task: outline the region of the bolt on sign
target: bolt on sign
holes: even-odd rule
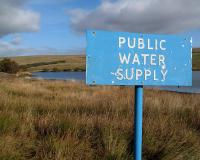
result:
[[[88,30],[87,33],[87,55],[86,78],[86,83],[93,85],[148,85],[171,86],[192,86],[192,40],[190,37],[186,37],[179,35],[162,35],[144,34],[121,32],[111,32],[95,30]]]

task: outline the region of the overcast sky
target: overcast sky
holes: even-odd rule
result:
[[[25,55],[48,54],[77,54],[84,53],[86,44],[85,37],[85,30],[89,28],[94,29],[100,29],[116,31],[122,31],[163,34],[182,34],[194,37],[193,38],[193,47],[200,47],[200,0],[0,0],[0,56],[14,56]]]

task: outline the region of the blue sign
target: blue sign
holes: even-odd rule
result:
[[[87,54],[86,79],[86,83],[92,85],[143,85],[176,86],[192,86],[192,41],[191,37],[186,37],[179,35],[160,35],[144,34],[121,32],[112,32],[93,30],[89,30],[87,33],[87,48],[86,52]]]

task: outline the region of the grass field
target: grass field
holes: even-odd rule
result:
[[[76,55],[72,56],[64,55],[66,56],[60,55],[55,56],[49,55],[45,56],[31,56],[13,57],[12,59],[16,61],[24,70],[29,72],[42,71],[85,71],[85,55]],[[198,48],[194,49],[193,50],[193,70],[200,70],[200,49]]]
[[[48,55],[46,56],[28,56],[16,57],[10,58],[16,61],[19,65],[27,71],[31,72],[36,71],[84,71],[85,69],[85,56],[83,55],[69,55],[65,56],[61,55],[57,56]]]
[[[53,81],[41,80],[28,80],[17,78],[7,78],[5,77],[0,79],[0,159],[5,160],[25,160],[29,159],[54,160],[127,160],[132,159],[133,141],[133,123],[134,89],[127,87],[89,87],[81,82]],[[200,96],[197,94],[184,94],[155,90],[145,89],[144,95],[144,107],[143,150],[143,160],[200,160]]]
[[[196,52],[198,53],[193,53],[193,70],[200,70],[200,52]]]

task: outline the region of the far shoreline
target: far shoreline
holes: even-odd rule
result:
[[[12,57],[7,57],[12,60],[13,60],[18,63],[21,68],[20,72],[31,72],[29,73],[38,72],[85,72],[86,70],[86,55],[50,55],[44,55],[40,56],[32,56]],[[192,71],[200,71],[200,47],[199,49],[195,48],[194,50],[193,48],[192,67]],[[4,58],[2,57],[0,57],[0,60]]]

